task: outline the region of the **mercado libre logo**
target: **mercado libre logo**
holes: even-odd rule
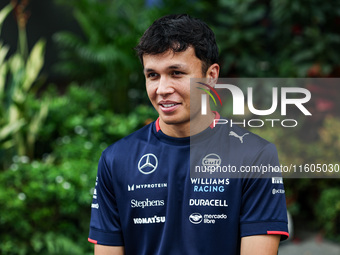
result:
[[[223,104],[221,99],[219,95],[215,89],[211,86],[202,82],[197,82],[197,83],[207,87],[208,89],[207,89],[201,87],[197,87],[197,88],[202,90],[207,93],[207,94],[204,94],[202,94],[202,99],[201,97],[202,102],[206,102],[202,105],[206,105],[207,99],[207,95],[208,94],[211,98],[216,106],[217,106],[217,103],[212,93],[208,90],[209,88],[214,94],[215,94],[221,105],[222,106]],[[201,111],[202,115],[205,115],[207,110],[206,107],[202,107]]]

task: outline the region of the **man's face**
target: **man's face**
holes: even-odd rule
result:
[[[155,55],[143,55],[144,73],[146,80],[146,89],[151,102],[159,114],[161,129],[171,124],[173,129],[175,126],[179,128],[187,126],[188,128],[190,121],[190,78],[203,78],[202,69],[202,61],[196,57],[193,47],[189,47],[186,51],[175,53],[171,51]]]

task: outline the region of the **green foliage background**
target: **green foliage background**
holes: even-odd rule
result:
[[[187,13],[204,20],[214,29],[220,49],[221,77],[338,77],[340,53],[337,49],[340,42],[338,26],[340,22],[340,3],[314,0],[308,2],[301,0],[292,1],[272,0],[265,1],[245,0],[199,0],[177,1],[164,0],[150,6],[141,0],[134,1],[54,0],[71,9],[82,31],[82,36],[63,30],[54,35],[60,60],[54,70],[70,81],[67,90],[61,94],[57,84],[48,84],[47,89],[38,95],[37,89],[42,82],[38,76],[43,65],[44,51],[44,40],[39,41],[35,49],[25,49],[25,35],[21,29],[21,45],[13,56],[8,55],[9,47],[0,42],[0,221],[0,254],[92,254],[93,246],[87,242],[90,207],[98,160],[102,150],[112,143],[155,119],[157,115],[148,103],[144,87],[142,68],[133,50],[143,32],[156,18],[169,13]],[[312,229],[321,230],[329,238],[340,241],[340,180],[286,179],[288,207],[295,219],[307,221]],[[304,132],[303,128],[294,130],[274,128],[251,130],[277,145],[281,164],[326,163],[339,163],[340,139],[340,119],[334,114],[323,118],[313,129],[314,137],[300,140],[299,135]],[[4,11],[0,13],[0,27],[6,16]],[[257,91],[260,95],[266,88],[257,87]],[[262,101],[260,96],[256,101],[260,106]],[[20,65],[11,64],[16,58]],[[5,12],[11,12],[11,6]]]

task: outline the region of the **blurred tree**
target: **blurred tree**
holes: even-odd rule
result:
[[[3,165],[12,155],[27,156],[33,159],[34,153],[34,149],[37,135],[48,112],[48,104],[44,101],[37,103],[35,100],[35,94],[33,91],[34,85],[37,85],[38,77],[44,62],[44,52],[45,44],[44,40],[39,40],[34,46],[30,52],[28,51],[26,37],[26,27],[28,16],[26,7],[30,1],[23,1],[19,3],[13,1],[0,12],[0,26],[9,12],[14,9],[15,15],[18,25],[19,38],[17,51],[12,56],[6,56],[10,47],[4,46],[0,43],[0,138],[0,158]]]
[[[149,24],[150,20],[147,12],[140,12],[144,7],[143,1],[126,1],[120,0],[114,1],[102,0],[104,1],[76,0],[67,1],[59,0],[58,2],[72,6],[74,12],[74,16],[82,30],[83,36],[81,37],[69,32],[62,32],[55,34],[54,39],[61,46],[60,56],[61,62],[56,66],[56,70],[72,79],[80,82],[83,84],[92,86],[103,92],[103,95],[110,99],[111,104],[115,112],[127,112],[133,109],[129,95],[133,99],[141,97],[138,90],[131,90],[141,88],[143,78],[141,68],[135,55],[133,49],[137,43],[137,39],[141,34],[144,28]]]
[[[173,13],[189,13],[195,16],[199,13],[208,15],[207,9],[211,9],[213,4],[208,1],[191,1],[185,2],[177,0],[173,1],[166,0],[162,1],[146,1],[142,0],[132,1],[119,0],[115,1],[105,0],[101,1],[83,0],[57,0],[58,3],[69,5],[73,10],[74,16],[83,32],[83,36],[79,36],[69,32],[60,32],[54,35],[55,42],[60,46],[60,61],[56,66],[55,70],[68,77],[72,80],[76,80],[82,84],[92,86],[102,91],[104,96],[110,99],[112,108],[115,112],[129,112],[140,102],[147,102],[144,86],[144,78],[141,65],[133,49],[137,44],[139,39],[148,26],[157,18],[163,15]]]

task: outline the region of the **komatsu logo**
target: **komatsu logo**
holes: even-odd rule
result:
[[[152,217],[137,218],[133,218],[134,225],[135,224],[150,224],[165,223],[166,219],[166,217],[164,216],[158,216],[156,215]]]

